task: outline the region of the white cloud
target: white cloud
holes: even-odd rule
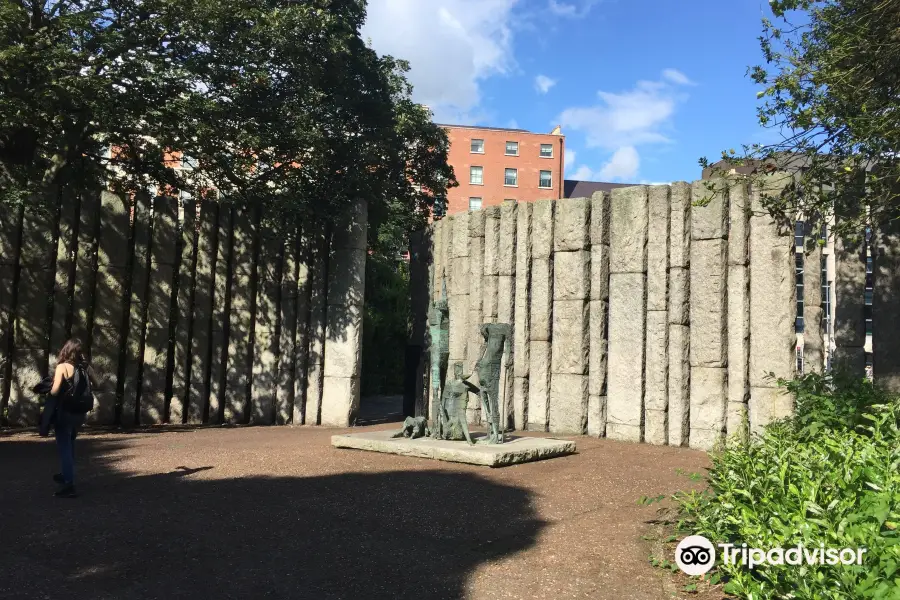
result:
[[[366,22],[362,29],[362,37],[371,39],[372,46],[377,52],[408,60],[411,68],[408,78],[414,87],[413,98],[433,109],[437,121],[470,124],[479,121],[479,107],[481,100],[480,82],[489,76],[506,73],[514,66],[512,47],[512,10],[519,0],[444,0],[440,2],[417,0],[369,0]]]
[[[564,166],[567,170],[568,169],[574,166],[576,158],[576,151],[568,148],[565,149]]]
[[[587,15],[593,7],[599,0],[585,0],[565,2],[558,0],[548,0],[548,7],[551,13],[557,16],[564,17],[582,17]]]
[[[598,174],[601,179],[613,181],[621,181],[636,178],[640,164],[640,158],[636,149],[632,146],[625,146],[615,151],[613,155],[610,159],[601,169]]]
[[[568,178],[578,181],[589,181],[594,179],[594,174],[590,168],[585,165],[580,165],[576,171]]]
[[[546,94],[550,89],[556,85],[557,81],[547,76],[543,75],[538,75],[535,79],[535,87],[539,93]]]
[[[695,83],[688,78],[684,73],[672,68],[668,68],[663,71],[662,76],[669,81],[678,85],[695,85]]]

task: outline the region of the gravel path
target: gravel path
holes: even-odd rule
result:
[[[654,530],[655,508],[637,505],[639,496],[669,493],[692,484],[675,470],[700,471],[709,463],[704,452],[577,437],[578,455],[495,470],[479,467],[331,448],[330,435],[348,430],[264,428],[156,429],[129,434],[87,433],[76,444],[79,499],[53,499],[51,476],[56,470],[54,443],[29,434],[0,434],[0,595],[4,599],[63,598],[67,599],[376,598],[487,598],[593,598],[657,600],[679,597],[673,580],[648,564],[650,544],[641,538]]]

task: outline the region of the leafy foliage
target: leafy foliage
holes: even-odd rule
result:
[[[363,373],[362,379],[364,395],[379,394],[394,394],[403,392],[405,360],[404,351],[408,340],[410,311],[409,288],[409,267],[406,262],[397,260],[396,256],[387,256],[372,254],[367,260],[366,285],[366,300],[363,329],[362,365]]]
[[[6,0],[0,4],[0,185],[7,200],[23,201],[51,185],[115,180],[124,189],[145,189],[150,186],[199,193],[213,186],[230,201],[271,203],[278,213],[335,218],[354,200],[366,198],[376,219],[390,212],[386,207],[391,201],[419,219],[454,180],[446,159],[448,143],[445,133],[431,122],[429,110],[411,101],[405,62],[377,55],[358,35],[365,18],[365,0],[51,0],[45,1]],[[170,148],[186,154],[191,170],[173,169],[180,157],[169,154]]]
[[[809,374],[793,382],[781,382],[797,396],[797,416],[768,426],[763,435],[745,442],[730,440],[720,452],[713,454],[706,490],[675,495],[680,514],[679,530],[704,536],[716,543],[730,542],[763,549],[795,547],[799,542],[806,547],[867,548],[863,565],[763,565],[751,570],[742,565],[716,564],[716,569],[727,581],[724,590],[740,598],[759,600],[789,597],[799,599],[888,599],[900,597],[900,458],[900,402],[883,395],[869,383],[846,378]]]
[[[836,212],[840,218],[834,230],[839,235],[860,234],[869,213],[876,224],[900,217],[900,113],[897,109],[900,89],[900,3],[892,0],[771,0],[770,5],[774,19],[763,19],[764,34],[759,38],[766,65],[751,68],[752,80],[765,87],[758,95],[766,100],[758,110],[759,124],[780,131],[783,139],[775,143],[745,146],[741,154],[732,149],[721,154],[726,164],[717,170],[726,174],[733,167],[755,167],[752,177],[761,177],[775,169],[795,173],[795,183],[780,194],[763,197],[764,204],[773,215],[794,218],[797,214],[830,216]],[[709,166],[707,159],[700,159],[703,167]]]

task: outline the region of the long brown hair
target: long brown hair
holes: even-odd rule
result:
[[[67,363],[76,366],[86,363],[81,340],[76,338],[72,338],[67,341],[59,352],[58,357],[57,364],[62,364]]]

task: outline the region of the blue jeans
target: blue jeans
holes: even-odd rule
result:
[[[61,472],[65,485],[74,485],[74,443],[78,432],[83,422],[84,416],[70,413],[60,407],[56,415],[55,432],[56,441],[61,463]]]

